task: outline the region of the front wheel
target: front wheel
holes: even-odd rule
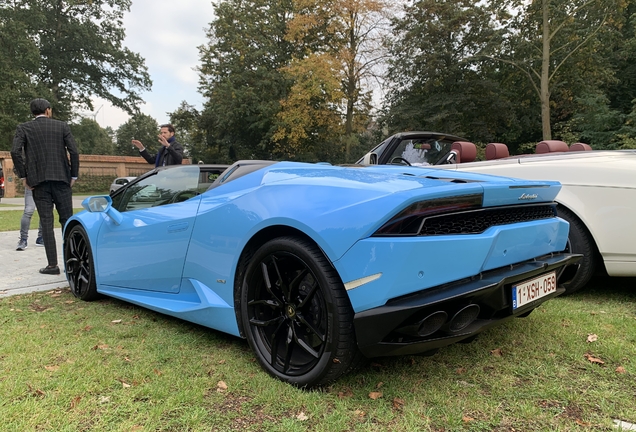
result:
[[[563,285],[566,290],[564,294],[571,294],[580,290],[586,285],[595,272],[598,264],[598,257],[595,244],[589,232],[583,223],[569,210],[564,207],[559,205],[557,208],[557,215],[568,222],[570,226],[566,251],[572,253],[584,255],[579,262],[579,266],[574,277],[568,282]]]
[[[261,366],[274,377],[300,387],[313,387],[327,384],[354,367],[361,357],[357,348],[353,324],[353,310],[339,276],[318,247],[309,241],[294,237],[283,237],[268,241],[256,251],[247,268],[241,291],[241,317],[247,340]]]
[[[94,269],[92,253],[87,233],[81,225],[77,225],[70,229],[64,240],[64,257],[67,277],[71,291],[76,297],[86,301],[94,300],[99,296],[96,289],[95,273]]]

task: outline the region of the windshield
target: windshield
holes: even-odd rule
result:
[[[414,138],[410,139],[403,139],[394,149],[387,163],[400,163],[400,160],[405,160],[414,166],[436,165],[448,154],[451,148],[453,141],[449,140],[443,140],[431,138]]]

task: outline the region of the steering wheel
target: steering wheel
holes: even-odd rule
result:
[[[195,191],[189,190],[184,190],[186,191],[181,191],[177,193],[170,199],[170,203],[176,203],[185,201],[198,195],[199,194]]]
[[[394,162],[399,162],[399,164],[404,165],[412,166],[412,164],[408,161],[405,159],[401,157],[395,157],[393,158],[392,158],[389,164],[397,164]]]

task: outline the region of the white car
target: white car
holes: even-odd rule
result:
[[[138,177],[119,177],[114,180],[110,186],[110,194],[113,194],[115,191],[129,183],[131,181],[137,178]]]
[[[476,161],[476,146],[458,137],[430,132],[407,132],[394,135],[376,147],[359,160],[358,164],[401,164],[439,168],[441,178],[444,170],[461,170],[533,180],[557,180],[563,185],[555,200],[558,204],[558,215],[570,223],[570,232],[568,246],[571,252],[584,254],[576,275],[567,287],[567,292],[572,293],[585,286],[593,274],[603,266],[609,276],[636,277],[636,230],[633,225],[636,218],[636,150],[591,151],[589,146],[579,143],[569,146],[561,141],[543,141],[537,144],[536,153],[531,155],[509,156],[507,147],[500,143],[487,144],[485,161]]]

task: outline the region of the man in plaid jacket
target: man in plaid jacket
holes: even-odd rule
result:
[[[72,187],[77,179],[79,170],[79,156],[76,144],[69,127],[65,122],[52,119],[51,105],[47,100],[39,98],[31,101],[30,108],[35,118],[31,121],[19,125],[16,131],[11,152],[15,168],[26,189],[32,190],[34,201],[42,223],[42,232],[48,265],[39,271],[44,274],[61,274],[58,265],[56,242],[53,227],[54,222],[53,207],[57,209],[60,224],[64,227],[65,223],[73,215],[72,200]]]

